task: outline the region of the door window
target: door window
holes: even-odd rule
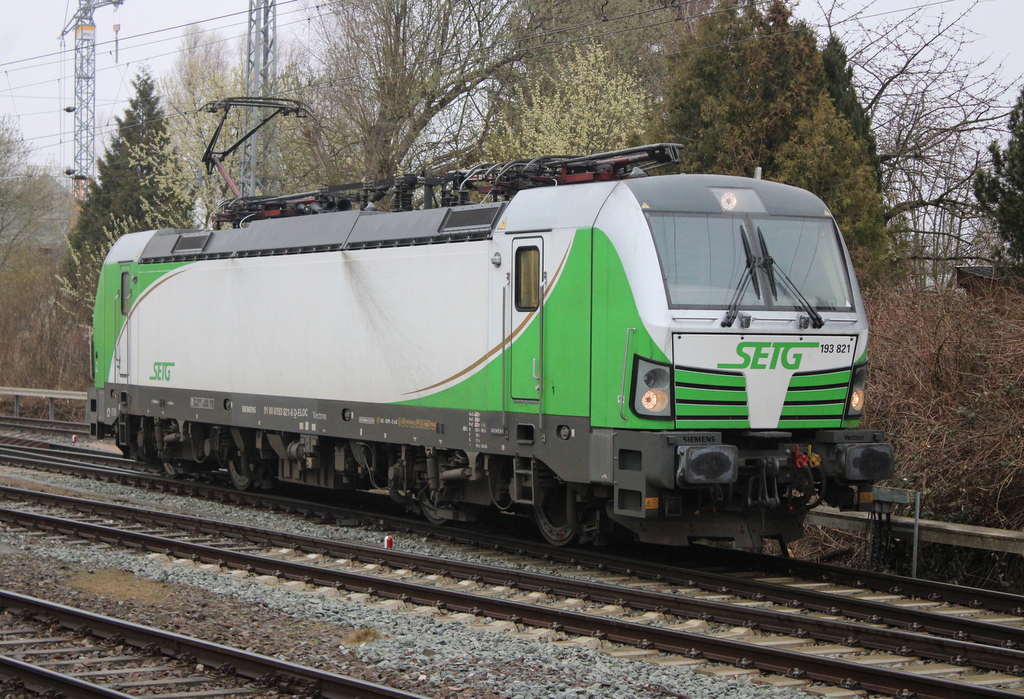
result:
[[[122,315],[127,315],[131,306],[131,296],[130,273],[127,271],[123,271],[121,275],[121,311]]]
[[[515,287],[515,305],[517,310],[523,312],[536,311],[540,306],[540,252],[538,246],[525,246],[517,249],[515,259],[516,266]]]

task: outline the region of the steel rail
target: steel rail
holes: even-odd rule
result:
[[[876,624],[882,623],[915,632],[923,631],[960,640],[1013,648],[1024,646],[1024,629],[973,619],[965,619],[814,590],[796,589],[779,584],[756,581],[695,569],[619,557],[596,552],[561,548],[475,532],[431,525],[406,518],[388,517],[413,531],[442,536],[454,542],[500,549],[574,565],[582,564],[613,572],[687,586],[697,586],[713,591],[726,590],[730,593],[790,606],[797,604],[808,610],[835,616],[839,615]],[[290,512],[327,518],[365,517],[368,513],[299,500],[135,472],[83,466],[69,459],[44,459],[24,456],[15,449],[0,449],[0,456],[5,459],[13,458],[24,464],[47,465],[48,460],[63,473],[86,471],[119,483],[155,486],[166,492],[188,493],[223,502],[247,503],[257,507],[270,505]],[[1017,598],[1013,609],[1024,606],[1024,598],[1006,593],[996,593],[1002,609],[1010,598]],[[985,605],[987,591],[971,589],[969,596]],[[930,589],[928,582],[920,582],[917,589],[926,592]],[[941,593],[931,592],[931,599],[941,598]],[[891,576],[901,581],[908,579]],[[945,588],[949,585],[935,583]]]
[[[114,453],[76,445],[58,445],[42,442],[32,445],[7,445],[0,441],[0,450],[4,450],[8,446],[15,446],[18,453],[32,454],[43,457],[66,458],[72,455],[80,458],[93,460],[99,462],[117,464],[136,467],[147,465]]]
[[[60,456],[60,450],[54,450],[55,456],[48,455],[46,450],[25,450],[19,447],[0,445],[0,462],[26,468],[91,479],[175,494],[196,496],[215,501],[262,508],[278,509],[294,514],[332,519],[345,519],[378,515],[350,508],[341,508],[311,501],[268,494],[261,491],[243,491],[202,481],[170,477],[151,465],[124,459],[113,455],[108,459],[116,463],[123,463],[134,468],[121,468],[117,466],[99,466],[76,460],[78,453],[68,457]],[[443,528],[431,526],[422,521],[405,518],[392,518],[406,526],[423,525],[429,533],[441,532]],[[95,458],[91,453],[85,458]]]
[[[687,554],[713,558],[718,565],[724,562],[743,570],[761,570],[782,575],[800,575],[812,580],[848,585],[972,607],[982,607],[994,611],[1024,616],[1024,596],[1000,591],[983,589],[866,570],[847,569],[831,565],[789,558],[710,547],[694,544],[687,548]],[[437,535],[461,542],[500,548],[517,547],[527,554],[564,560],[567,555],[579,561],[622,571],[632,569],[635,574],[646,575],[638,566],[638,562],[606,554],[586,552],[524,541],[513,543],[504,538],[490,537],[478,531],[466,531],[451,527],[440,527],[412,519],[387,517],[416,531]],[[285,498],[286,506],[306,511],[312,508],[318,515],[350,517],[364,514],[348,508],[336,508]],[[656,569],[659,564],[647,561],[645,571],[654,576],[667,574]],[[670,564],[660,564],[663,568],[682,574],[690,569]],[[262,493],[250,494],[251,501],[265,500],[275,497]],[[119,463],[136,464],[130,460],[110,455],[107,460]],[[80,452],[85,450],[61,446],[58,451]],[[86,458],[98,457],[102,459],[107,455],[85,453]],[[42,454],[49,450],[39,449],[32,451]]]
[[[78,475],[84,473],[91,475],[111,474],[125,477],[158,475],[157,467],[119,457],[115,455],[93,454],[60,456],[60,451],[31,447],[0,445],[0,461],[33,468],[41,467],[50,470],[56,470],[64,475]],[[75,456],[79,458],[87,458],[102,462],[85,464],[80,460],[76,460]],[[164,478],[169,481],[174,479]]]
[[[603,604],[627,604],[632,608],[719,623],[758,628],[774,633],[806,635],[817,640],[849,644],[856,643],[872,649],[1014,673],[1024,672],[1024,651],[841,621],[686,597],[677,594],[632,588],[587,580],[447,559],[360,544],[286,533],[240,524],[203,519],[192,516],[0,486],[0,499],[15,499],[72,509],[86,515],[116,517],[134,524],[156,525],[275,547],[282,547],[334,557],[369,562],[431,574],[445,575],[566,597],[585,598]],[[183,549],[182,554],[193,555],[193,551]]]
[[[116,637],[124,643],[139,648],[157,649],[163,655],[179,657],[188,654],[207,667],[231,666],[237,674],[250,679],[266,678],[269,672],[278,676],[278,682],[282,687],[291,686],[305,690],[318,690],[325,699],[426,699],[421,695],[365,681],[333,674],[230,647],[85,611],[7,591],[0,590],[0,604],[9,611],[30,613],[36,617],[72,629],[86,628],[94,635],[108,639]],[[126,696],[120,694],[95,696]],[[70,696],[81,696],[72,692]]]
[[[619,559],[619,563],[612,563],[612,557],[586,556],[591,563],[603,558],[605,569],[652,579],[659,579],[689,586],[696,586],[712,590],[724,590],[731,594],[765,600],[784,605],[798,606],[830,615],[840,615],[870,623],[882,623],[916,632],[926,632],[985,644],[1016,648],[1024,645],[1024,629],[976,619],[953,617],[910,607],[901,607],[851,596],[806,589],[795,589],[785,585],[686,568],[648,564],[642,561]]]
[[[889,591],[893,594],[911,595],[925,599],[938,600],[970,607],[984,607],[992,610],[1024,616],[1024,597],[1011,593],[960,586],[948,583],[918,579],[877,571],[847,569],[837,566],[784,557],[779,557],[698,545],[692,545],[692,552],[719,565],[724,564],[743,570],[760,570],[781,575],[798,575],[821,581]]]
[[[33,439],[13,437],[6,435],[0,435],[0,444],[12,447],[36,447],[42,444],[46,444]]]
[[[780,584],[742,579],[729,575],[610,556],[603,554],[560,549],[541,544],[519,541],[512,543],[501,537],[439,528],[405,521],[421,531],[443,531],[454,540],[520,552],[529,555],[574,564],[581,562],[607,570],[690,586],[701,586],[716,592],[726,588],[732,594],[792,606],[797,602],[806,609],[830,615],[840,615],[873,623],[885,623],[912,631],[927,631],[939,636],[989,645],[1015,648],[1024,645],[1024,629],[975,619],[964,619],[839,595],[794,588]],[[205,484],[119,470],[112,480],[123,483],[156,484],[172,492],[189,492],[220,500],[243,501],[257,506],[274,503],[288,511],[324,517],[366,516],[349,510],[319,505],[292,498],[283,498]],[[50,461],[63,472],[80,468],[89,470],[97,467],[76,467],[75,462],[61,458],[26,457],[14,449],[0,449],[5,458],[12,455],[21,463],[39,464]],[[110,470],[100,469],[101,475],[110,475]],[[1000,598],[1014,597],[1000,592]],[[1019,605],[1024,606],[1024,599],[1018,598]]]
[[[0,427],[19,429],[26,429],[50,432],[85,435],[89,435],[90,431],[88,424],[63,421],[10,416],[0,416]]]
[[[40,694],[49,691],[61,691],[63,696],[70,696],[79,699],[135,699],[131,696],[116,690],[89,683],[71,676],[65,675],[12,658],[0,655],[0,678],[16,679],[27,689]]]
[[[273,576],[290,578],[321,586],[331,586],[372,595],[500,619],[504,618],[530,626],[551,628],[573,634],[597,636],[615,642],[633,645],[783,674],[891,694],[915,695],[921,699],[950,699],[962,697],[966,691],[977,697],[1020,698],[1020,693],[926,676],[717,637],[698,634],[511,600],[502,600],[461,591],[266,557],[88,523],[0,508],[0,519],[18,524],[113,544],[178,555],[196,560]]]

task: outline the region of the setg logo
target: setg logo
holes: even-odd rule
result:
[[[154,381],[169,381],[171,376],[171,368],[176,365],[172,362],[153,362],[153,376],[149,377],[149,380]]]
[[[782,368],[790,370],[798,370],[804,353],[796,350],[811,349],[819,348],[819,343],[813,342],[740,342],[736,348],[736,352],[742,361],[732,364],[717,364],[719,369],[776,369],[781,362]]]

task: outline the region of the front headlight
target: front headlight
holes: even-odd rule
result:
[[[867,364],[863,363],[855,366],[853,369],[848,402],[846,410],[846,418],[858,418],[863,414],[865,403],[865,396]]]
[[[644,393],[641,400],[644,409],[652,413],[662,413],[668,405],[669,401],[667,392],[660,389],[651,389]]]
[[[634,364],[632,410],[638,417],[671,419],[672,415],[672,369],[671,365],[660,364],[644,358],[636,357]]]

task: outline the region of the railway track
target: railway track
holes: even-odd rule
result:
[[[797,639],[815,637],[806,626],[814,623],[814,635],[823,640],[848,644],[835,652],[854,655],[857,645],[891,655],[912,652],[923,658],[952,661],[924,672],[973,673],[966,665],[1005,671],[1004,685],[1012,686],[1023,662],[1014,654],[980,660],[975,646],[989,645],[1016,652],[1021,642],[1024,600],[1018,596],[790,560],[713,549],[714,565],[695,568],[623,558],[587,551],[569,550],[446,527],[440,528],[406,518],[387,517],[387,528],[443,538],[472,547],[480,553],[553,569],[579,568],[610,581],[649,587],[675,585],[676,590],[689,588],[704,610],[678,609],[677,617],[710,624],[739,623],[734,609],[741,608],[746,629],[791,634]],[[261,494],[241,493],[229,488],[126,472],[115,466],[94,466],[75,471],[77,475],[126,482],[228,502],[240,502],[332,521],[367,516],[365,512]],[[822,628],[815,617],[889,626],[888,633],[861,642],[840,627]],[[602,590],[603,597],[589,600],[611,602],[606,606],[656,614],[666,612],[665,600],[629,601],[625,606],[612,603],[627,600],[620,591]],[[962,648],[949,645],[922,650],[893,633],[944,635],[946,641],[971,644]],[[68,472],[67,462],[80,457],[52,456],[54,450],[35,451],[36,467]],[[802,620],[805,625],[789,631],[762,615],[755,619],[755,609],[775,606],[778,613]],[[371,547],[371,552],[338,552],[339,560],[376,561],[359,565],[382,565],[381,550]],[[303,546],[294,535],[279,535],[273,544],[294,551],[325,550],[308,542]],[[555,590],[550,581],[516,582],[516,588],[546,595]],[[498,579],[467,572],[461,580],[494,582]],[[566,600],[586,600],[587,592],[565,590]],[[135,464],[104,455],[87,455],[106,463]],[[453,564],[447,563],[433,575],[453,576]],[[389,571],[408,570],[398,561],[384,567]],[[496,575],[506,582],[513,580],[507,569]],[[871,661],[897,663],[892,656]],[[734,610],[711,608],[717,602]]]
[[[30,457],[36,457],[40,466],[44,466],[49,459],[51,468],[60,459],[69,466],[90,466],[108,469],[112,473],[125,475],[134,473],[167,475],[161,467],[128,459],[111,452],[102,451],[81,446],[71,445],[49,444],[32,440],[0,437],[0,458],[8,457],[12,458],[21,457],[26,459],[26,466],[31,463]],[[68,475],[74,475],[72,467]]]
[[[218,573],[222,568],[242,571],[264,581],[333,594],[344,589],[351,599],[431,614],[463,615],[462,620],[491,619],[490,625],[539,636],[583,636],[591,646],[596,638],[626,646],[610,652],[642,656],[665,664],[696,665],[712,661],[729,664],[723,673],[766,671],[797,682],[813,680],[905,697],[1018,696],[1024,653],[1014,648],[853,623],[829,614],[812,614],[791,603],[784,606],[765,600],[729,602],[729,590],[715,595],[665,579],[653,585],[640,581],[580,579],[436,558],[108,504],[5,488],[1,496],[40,506],[73,509],[82,520],[4,508],[0,517],[10,525],[35,528],[149,551],[157,556],[190,560]],[[1019,628],[1005,627],[1008,636],[1023,633]],[[999,624],[976,620],[978,629]],[[526,626],[540,631],[517,631]],[[265,549],[254,554],[253,545]]]
[[[90,434],[90,429],[88,425],[83,423],[33,418],[6,416],[0,416],[0,429],[8,429],[24,431],[54,433],[69,436],[73,435],[86,436]]]
[[[421,695],[293,664],[257,654],[65,606],[0,589],[0,685],[10,689],[24,688],[35,692],[79,698],[180,697],[185,689],[188,697],[266,697],[297,696],[345,699],[422,699]]]
[[[482,547],[530,558],[541,565],[578,567],[645,580],[687,581],[713,592],[728,586],[732,594],[756,597],[771,591],[779,602],[789,603],[795,599],[812,611],[835,612],[837,599],[845,603],[842,609],[852,617],[876,622],[885,606],[897,608],[881,618],[887,623],[915,628],[914,609],[950,605],[960,614],[974,614],[985,611],[1014,618],[1024,617],[1024,598],[1017,595],[869,571],[849,569],[786,558],[693,545],[686,553],[697,560],[698,568],[681,566],[677,563],[612,555],[592,549],[567,549],[473,529],[432,525],[420,519],[257,492],[244,492],[206,482],[173,479],[152,473],[129,470],[144,465],[105,453],[86,450],[0,448],[0,461],[24,467],[124,484],[227,503],[277,511],[328,522],[376,521],[384,530],[437,538],[473,547]],[[677,560],[680,552],[674,549],[660,558]],[[1002,639],[998,642],[1020,643],[1023,639]],[[88,459],[101,466],[85,464],[80,460]]]

